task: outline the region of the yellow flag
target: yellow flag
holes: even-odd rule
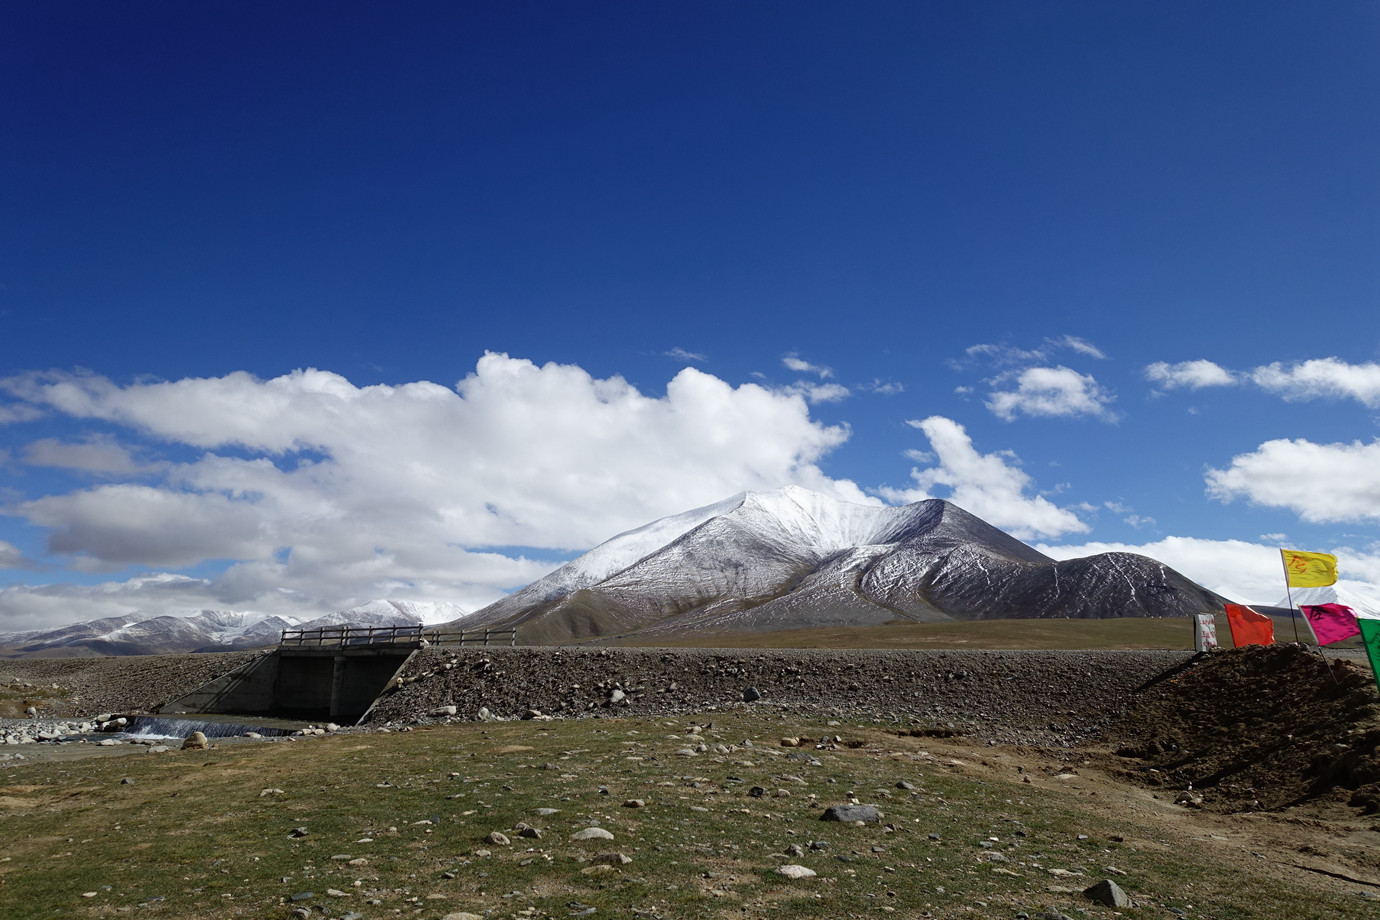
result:
[[[1320,587],[1334,584],[1337,580],[1337,561],[1334,555],[1323,553],[1288,550],[1281,549],[1288,586],[1293,587]]]

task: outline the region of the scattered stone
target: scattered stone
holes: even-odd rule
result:
[[[560,813],[560,809],[545,807],[540,807],[533,809],[533,814],[540,816],[550,816]]]
[[[304,826],[295,828],[289,833],[289,837],[296,838],[306,837],[310,833],[307,827]]]
[[[777,872],[778,874],[790,879],[806,879],[816,877],[817,873],[813,870],[807,867],[795,864],[789,864],[778,867]]]
[[[433,709],[428,712],[428,716],[436,718],[445,717],[452,717],[456,715],[458,708],[454,705],[444,705]]]
[[[509,846],[511,843],[510,839],[504,834],[497,831],[493,831],[484,838],[487,843],[498,846]]]
[[[635,798],[626,800],[622,804],[623,807],[632,808],[642,808],[646,806],[645,800]]]
[[[530,839],[542,839],[543,833],[540,829],[528,826],[522,828],[519,832],[519,837]]]
[[[1117,883],[1109,879],[1104,879],[1082,891],[1084,895],[1092,900],[1109,907],[1120,908],[1133,906],[1133,902],[1125,892]]]
[[[829,806],[821,816],[821,820],[827,821],[877,823],[881,820],[882,814],[875,806],[855,804]]]
[[[618,866],[627,865],[632,862],[632,858],[621,852],[611,852],[600,854],[593,859],[594,863]]]
[[[760,700],[762,696],[761,692],[754,686],[749,686],[743,690],[742,695],[743,702],[754,702]]]
[[[570,839],[574,841],[596,840],[614,840],[614,835],[606,829],[598,827],[590,827],[579,831],[571,835]]]
[[[264,788],[259,794],[259,798],[270,796],[285,795],[284,790],[276,788]]]
[[[442,920],[484,920],[483,915],[462,911],[448,914],[443,917]]]

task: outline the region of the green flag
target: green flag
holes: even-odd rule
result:
[[[1380,619],[1358,618],[1357,621],[1378,687],[1380,687]]]

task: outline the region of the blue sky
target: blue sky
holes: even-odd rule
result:
[[[619,531],[739,492],[797,483],[858,501],[946,497],[1056,555],[1137,547],[1240,601],[1270,603],[1283,595],[1276,546],[1335,551],[1356,587],[1380,583],[1380,130],[1380,12],[1369,3],[583,3],[52,3],[0,10],[0,470],[0,631],[120,614],[222,609],[313,615],[385,596],[479,606]]]

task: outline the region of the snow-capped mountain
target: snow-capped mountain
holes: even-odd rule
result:
[[[343,625],[370,626],[417,625],[464,617],[464,609],[447,603],[377,600],[365,605],[307,620],[271,615],[204,610],[184,616],[167,615],[146,619],[132,616],[107,618],[52,629],[0,634],[0,657],[66,657],[100,655],[166,654],[244,649],[276,645],[284,629]]]
[[[1060,617],[1181,616],[1220,607],[1222,599],[1152,558],[1117,552],[1058,562],[946,501],[931,500],[898,507],[857,505],[793,486],[773,493],[747,493],[619,535],[523,589],[471,615],[464,626],[518,626],[520,641],[534,643],[636,633],[652,636],[704,630],[764,630],[847,625],[878,625],[896,619],[922,621]]]
[[[1291,598],[1294,606],[1336,603],[1349,607],[1358,615],[1380,619],[1380,586],[1361,581],[1349,580],[1339,580],[1335,585],[1315,588],[1294,588],[1274,606],[1288,610]]]

